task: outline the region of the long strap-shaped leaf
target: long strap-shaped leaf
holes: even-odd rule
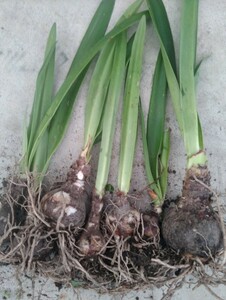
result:
[[[162,56],[160,51],[156,64],[153,80],[148,114],[147,127],[147,134],[146,132],[142,108],[140,105],[141,123],[142,135],[143,143],[145,167],[150,187],[153,191],[152,196],[153,203],[156,205],[161,205],[164,199],[166,191],[169,151],[169,131],[164,131],[166,103],[166,91],[167,85],[165,71]]]
[[[145,164],[145,168],[148,181],[149,184],[151,189],[154,191],[155,195],[156,196],[152,198],[155,198],[157,201],[157,206],[163,197],[161,192],[161,188],[158,180],[155,179],[151,170],[149,155],[147,141],[146,129],[144,116],[141,101],[140,103],[139,111],[140,113],[141,129],[143,146],[144,160]]]
[[[177,74],[176,67],[175,51],[174,46],[173,38],[167,14],[163,3],[162,0],[146,0],[149,10],[154,27],[158,35],[164,49],[167,54],[174,73]]]
[[[197,110],[195,84],[195,75],[194,75],[196,52],[196,47],[198,19],[198,0],[190,0],[188,1],[184,0],[182,8],[181,26],[180,45],[179,74],[180,80],[180,96],[181,110],[183,122],[184,134],[184,142],[186,150],[187,156],[190,157],[194,155],[200,151],[199,136],[199,128],[197,114]]]
[[[122,123],[121,141],[120,154],[119,170],[118,179],[118,187],[121,192],[128,193],[129,190],[133,164],[134,155],[136,143],[137,135],[138,107],[140,90],[140,83],[142,67],[142,62],[144,43],[145,39],[146,25],[146,20],[143,16],[140,22],[134,39],[131,56],[126,82],[124,104],[123,106]]]
[[[125,19],[130,17],[137,12],[144,0],[137,0],[129,6],[120,18],[118,22],[117,21],[117,25],[121,23]],[[133,34],[127,43],[126,63],[126,65],[129,61],[131,55],[131,51],[134,38],[134,35],[136,34]],[[95,140],[95,144],[100,142],[101,140],[102,131],[103,123],[103,116],[102,116],[97,133]]]
[[[51,121],[49,128],[49,138],[48,153],[42,173],[45,174],[52,156],[61,142],[67,129],[73,111],[73,107],[75,103],[77,94],[79,90],[83,80],[86,74],[89,64],[87,66],[81,73],[75,81],[65,97],[63,101],[60,105]],[[109,22],[114,6],[115,0],[111,0],[109,1],[105,0],[102,1],[92,19],[84,36],[73,60],[67,76],[73,76],[73,73],[76,72],[78,62],[86,57],[86,52],[96,44],[104,35],[108,26]]]
[[[67,94],[67,95],[64,99],[64,100],[60,105],[54,116],[51,117],[51,122],[49,126],[48,153],[45,163],[45,165],[43,168],[42,173],[45,174],[48,168],[51,158],[57,149],[64,137],[70,121],[72,113],[73,113],[73,107],[76,101],[76,97],[87,71],[88,67],[84,69],[84,70],[79,76],[71,89]]]
[[[48,122],[53,121],[50,125],[49,137],[48,157],[44,160],[45,164],[43,172],[44,173],[48,166],[51,157],[57,147],[60,143],[63,137],[69,122],[72,112],[72,108],[74,104],[76,96],[87,69],[85,69],[75,82],[64,98],[64,104],[59,106],[55,112],[53,120],[52,117],[48,119]],[[115,0],[103,0],[99,6],[86,32],[78,50],[74,58],[67,76],[73,76],[73,71],[76,67],[79,61],[85,58],[87,53],[91,47],[99,41],[104,35],[108,25],[114,6]],[[30,165],[35,154],[34,143],[37,147],[39,143],[37,140],[37,127],[36,129],[35,140],[30,144],[29,149],[30,156],[29,159],[29,163]],[[47,131],[47,126],[43,132],[43,133]],[[39,119],[39,124],[41,121]],[[51,110],[51,107],[48,109]]]
[[[133,3],[127,8],[123,14],[119,19],[116,25],[118,25],[124,21],[125,20],[129,18],[138,11],[140,7],[144,1],[145,0],[135,0],[137,1],[133,1],[135,2]]]
[[[164,133],[161,151],[159,159],[160,169],[160,176],[159,178],[161,189],[162,194],[161,205],[165,199],[166,191],[167,193],[168,175],[168,168],[170,149],[170,131],[168,128]]]
[[[160,42],[160,45],[162,53],[165,69],[167,80],[171,95],[176,116],[181,133],[183,134],[183,123],[181,114],[180,97],[180,89],[176,73],[175,54],[173,40],[168,18],[164,5],[162,0],[146,0],[154,27]]]
[[[51,101],[52,93],[52,87],[46,86],[46,78],[48,70],[51,64],[51,60],[55,57],[56,35],[56,24],[54,23],[49,33],[46,46],[44,58],[42,66],[38,74],[36,82],[36,86],[34,99],[31,112],[29,124],[27,130],[28,140],[32,143],[34,139],[36,130],[41,116],[45,111],[45,109]],[[50,95],[50,97],[44,100],[43,98],[44,90],[46,89]],[[53,74],[51,77],[51,82],[53,82]],[[51,68],[52,74],[53,72],[53,68]]]
[[[115,2],[115,0],[102,0],[89,25],[77,51],[70,68],[68,74],[69,77],[72,73],[72,75],[77,72],[77,66],[80,62],[82,59],[82,61],[86,59],[86,53],[90,51],[90,48],[96,44],[104,35],[108,26],[111,17]]]
[[[35,139],[36,132],[38,128],[40,122],[44,116],[51,104],[52,100],[54,77],[55,56],[56,36],[56,24],[54,24],[51,29],[49,35],[45,52],[44,62],[42,67],[37,77],[35,94],[29,125],[27,130],[28,142],[26,153],[27,159],[29,159],[29,150],[32,146]],[[35,171],[38,173],[42,172],[43,167],[45,163],[48,151],[48,131],[46,131],[41,139],[40,144],[36,151],[34,158],[30,163],[26,162],[26,167],[30,172]]]
[[[156,181],[160,177],[159,170],[159,160],[158,160],[161,150],[164,132],[165,117],[166,103],[166,98],[167,84],[164,66],[161,52],[160,52],[157,60],[154,74],[153,79],[151,95],[147,123],[147,141],[149,156],[150,164],[153,175]]]
[[[88,144],[91,149],[93,142],[96,142],[96,137],[101,135],[101,131],[103,127],[103,115],[101,114],[106,100],[104,96],[106,92],[110,78],[109,73],[104,74],[103,70],[107,71],[106,70],[107,64],[111,60],[109,53],[113,53],[111,48],[115,47],[115,39],[112,39],[112,41],[109,41],[102,51],[101,56],[102,58],[98,60],[98,62],[91,80],[88,96],[86,108],[85,119],[85,128],[84,149]],[[117,24],[120,24],[124,20],[130,17],[137,12],[143,1],[144,0],[137,0],[129,6],[120,18]],[[121,78],[121,73],[118,79],[116,79],[114,78],[115,74],[116,70],[114,67],[115,63],[118,68],[122,63],[116,61],[117,55],[115,59],[114,57],[113,71],[111,75],[112,76],[111,81],[112,91],[114,95],[114,85],[117,81],[120,82]],[[123,51],[118,57],[119,60],[123,57]],[[105,121],[104,129],[105,131],[105,127],[109,128],[107,123]],[[125,35],[126,31],[121,34]],[[114,100],[115,94],[112,100]],[[117,42],[119,40],[116,38]],[[120,48],[123,50],[123,47]],[[114,105],[111,106],[114,108]],[[109,99],[109,92],[108,97]]]
[[[176,116],[181,133],[184,139],[186,151],[188,156],[188,161],[187,168],[196,163],[196,158],[193,154],[197,154],[200,150],[203,150],[203,142],[202,131],[197,111],[195,117],[194,110],[194,100],[191,108],[187,101],[182,103],[182,98],[186,91],[181,88],[181,84],[178,80],[174,68],[174,64],[171,57],[172,51],[170,52],[165,46],[167,43],[167,39],[172,40],[172,35],[165,35],[161,33],[163,32],[159,19],[164,25],[166,32],[171,30],[168,19],[162,0],[154,1],[156,0],[146,0],[148,5],[150,14],[159,40],[164,62],[167,80],[169,87]],[[196,12],[191,10],[197,9],[198,0],[188,1],[184,0],[184,5],[187,6],[184,12],[184,21],[183,30],[194,37],[182,37],[183,41],[181,47],[188,48],[185,50],[190,52],[187,58],[183,58],[185,64],[187,64],[187,67],[184,67],[185,72],[189,64],[192,66],[193,77],[195,72],[195,53],[197,30],[197,20],[192,22],[191,21],[193,17],[197,18]],[[203,158],[197,160],[201,163],[206,163],[206,158],[203,153]],[[194,121],[194,128],[193,137],[192,136],[192,130],[189,124]],[[189,123],[185,114],[191,114],[191,117]],[[186,61],[188,57],[192,61],[190,62]],[[173,41],[168,44],[172,47]],[[183,46],[186,42],[188,46]],[[182,33],[183,36],[186,33]],[[194,84],[192,88],[194,88]],[[191,121],[192,117],[193,121]],[[180,80],[181,82],[181,75]]]
[[[131,50],[130,43],[126,44],[126,31],[115,38],[115,51],[114,58],[111,75],[110,83],[109,87],[105,106],[104,111],[102,123],[99,127],[102,131],[102,135],[98,165],[95,187],[97,193],[101,196],[103,196],[104,191],[107,181],[109,172],[114,134],[116,123],[117,114],[119,99],[123,81],[125,70],[125,66],[126,56],[131,56]],[[127,18],[133,15],[139,8],[144,0],[138,0],[131,4],[127,9],[117,23],[118,24]],[[129,41],[133,41],[132,37]]]
[[[69,94],[74,83],[78,78],[83,71],[93,58],[103,46],[106,42],[119,34],[128,28],[135,23],[138,22],[143,15],[147,15],[147,11],[139,13],[132,16],[113,28],[110,32],[92,47],[88,51],[86,56],[78,62],[77,67],[73,74],[69,74],[55,97],[53,102],[50,108],[49,108],[40,124],[36,134],[36,137],[32,149],[30,153],[30,160],[32,160],[38,146],[40,139],[48,126],[60,105],[67,98],[68,92]]]
[[[111,40],[104,48],[101,52],[100,56],[95,67],[90,84],[87,98],[87,102],[85,112],[85,128],[84,145],[84,149],[88,150],[88,157],[90,148],[91,149],[95,139],[100,122],[105,102],[107,92],[110,79],[111,70],[113,66],[113,58],[114,54],[115,42]],[[88,149],[85,148],[88,147]]]
[[[116,45],[110,83],[104,112],[103,123],[102,137],[100,149],[101,149],[99,157],[98,165],[98,169],[96,179],[95,187],[98,194],[102,195],[104,191],[105,186],[107,182],[110,165],[112,149],[113,139],[116,123],[117,113],[120,94],[122,87],[123,80],[125,73],[126,44],[126,34],[122,33],[115,41]]]

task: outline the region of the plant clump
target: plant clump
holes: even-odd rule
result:
[[[163,2],[146,0],[149,11],[138,12],[144,0],[136,0],[123,14],[111,31],[105,34],[113,10],[114,0],[103,0],[97,10],[78,49],[65,80],[55,96],[53,96],[54,67],[56,38],[56,27],[54,23],[48,38],[43,64],[37,79],[35,96],[29,124],[24,136],[24,154],[21,166],[22,177],[12,182],[4,200],[0,202],[0,262],[20,264],[22,271],[38,270],[42,274],[53,277],[58,281],[70,283],[77,280],[85,287],[105,287],[110,290],[124,289],[153,283],[157,285],[169,282],[176,285],[187,274],[192,273],[197,265],[215,258],[223,248],[223,233],[218,213],[212,208],[211,201],[210,176],[203,141],[202,131],[196,106],[195,89],[195,61],[198,5],[197,0],[183,1],[179,71],[178,76],[172,35]],[[43,182],[52,156],[61,142],[68,126],[78,91],[94,56],[93,69],[86,100],[84,132],[84,138],[79,157],[69,168],[65,181],[46,191]],[[186,173],[181,197],[166,206],[166,200],[171,129],[165,129],[166,100],[168,87],[171,94],[176,117],[184,141],[187,157]],[[140,82],[142,77],[143,56],[145,47],[146,26],[150,16],[160,42],[160,49],[157,59],[153,77],[149,107],[146,115],[142,105]],[[130,186],[139,126],[140,124],[143,146],[144,161],[148,185],[132,195]],[[121,94],[122,96],[122,109],[117,187],[108,192],[107,186],[117,119],[119,112]],[[95,182],[91,178],[92,150],[97,143],[99,148],[98,164]],[[138,22],[134,35],[128,29]]]
[[[210,189],[210,174],[207,165],[207,158],[204,149],[204,145],[201,124],[197,111],[195,74],[197,70],[195,65],[196,61],[197,34],[198,24],[198,9],[199,1],[194,0],[190,1],[184,0],[182,6],[181,27],[179,61],[179,76],[177,73],[172,35],[167,15],[163,5],[161,1],[155,4],[151,1],[148,1],[149,8],[160,42],[168,85],[171,95],[175,113],[181,134],[183,139],[187,157],[186,172],[185,178],[183,184],[182,195],[175,205],[169,206],[165,211],[163,216],[162,229],[163,237],[167,244],[176,251],[189,257],[211,259],[222,250],[223,244],[223,236],[222,227],[218,215],[212,208],[210,198],[211,194]],[[162,12],[162,19],[161,24],[156,14],[156,9]],[[166,30],[162,31],[162,21],[165,24]]]

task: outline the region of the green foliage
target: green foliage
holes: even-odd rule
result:
[[[89,47],[82,57],[77,63],[75,69],[74,67],[67,77],[58,91],[45,115],[41,121],[37,129],[33,145],[30,151],[29,156],[30,161],[32,161],[36,152],[38,146],[43,135],[46,131],[54,116],[59,108],[61,104],[67,105],[67,101],[68,97],[72,91],[73,88],[76,81],[89,64],[93,58],[103,47],[106,43],[116,36],[121,33],[140,20],[143,15],[147,15],[146,10],[145,12],[137,13],[125,20],[116,25],[112,30],[98,41],[96,43],[93,47]]]
[[[100,67],[96,74],[96,82],[90,84],[91,92],[87,102],[86,117],[85,143],[92,147],[92,140],[96,131],[95,142],[101,137],[100,151],[95,185],[96,191],[101,197],[104,194],[109,172],[114,134],[116,123],[119,100],[125,73],[126,55],[130,57],[131,49],[132,49],[131,42],[133,38],[127,43],[126,38],[127,32],[126,30],[111,40],[105,47],[111,46],[105,51],[107,56],[103,62],[103,66]],[[128,7],[128,8],[120,18],[116,25],[116,28],[122,22],[136,13],[143,1],[142,0],[138,0]],[[107,75],[103,73],[108,64],[109,54],[114,49],[114,55],[111,67],[111,72]],[[99,93],[106,94],[106,97],[96,97],[96,91],[103,80],[103,83]],[[108,91],[106,92],[106,87],[108,87]],[[99,127],[97,128],[99,122]]]
[[[25,134],[24,132],[24,157],[22,165],[24,171],[30,171],[39,174],[38,182],[41,182],[49,164],[50,160],[63,138],[69,122],[72,113],[72,109],[76,99],[77,94],[92,58],[87,61],[86,54],[97,42],[103,38],[111,16],[115,0],[103,0],[99,6],[85,34],[78,50],[74,58],[67,76],[55,98],[52,97],[54,77],[55,51],[56,39],[56,25],[54,24],[50,32],[47,43],[43,65],[38,75],[36,85],[35,98],[33,104],[29,125]],[[86,61],[84,68],[74,77],[74,75],[77,71],[77,66],[81,60]],[[66,93],[61,93],[68,81],[72,82]],[[45,123],[44,128],[41,124]],[[58,97],[60,93],[62,96]],[[58,103],[56,99],[60,100]]]
[[[202,151],[204,146],[203,141],[202,131],[197,111],[195,87],[195,74],[196,70],[195,65],[196,54],[198,9],[198,0],[183,0],[182,10],[181,25],[180,50],[179,67],[179,78],[178,80],[175,67],[174,50],[172,36],[168,19],[162,0],[157,1],[153,0],[147,0],[149,10],[157,35],[159,39],[164,63],[167,80],[173,103],[175,113],[181,133],[183,137],[188,160],[187,165],[188,169],[193,165],[202,164],[206,164],[206,157]]]
[[[141,105],[140,107],[143,143],[145,166],[149,184],[156,197],[152,199],[155,205],[161,205],[164,200],[166,191],[168,174],[168,164],[170,145],[169,131],[165,131],[164,127],[165,121],[166,99],[167,84],[164,66],[162,56],[160,51],[156,64],[153,80],[147,122],[147,129],[145,129],[145,124]]]
[[[125,71],[126,47],[126,34],[122,33],[119,37],[115,39],[115,50],[113,63],[112,67],[110,83],[104,111],[103,122],[102,136],[101,145],[98,164],[98,169],[96,179],[95,187],[97,192],[101,195],[104,193],[104,188],[107,182],[110,165],[111,155],[112,151],[112,147],[117,115],[119,99],[122,87]]]
[[[142,17],[135,35],[132,48],[131,56],[128,68],[125,91],[123,108],[122,121],[121,143],[120,152],[119,172],[118,177],[118,186],[119,190],[127,194],[129,190],[133,164],[137,135],[138,107],[139,101],[140,87],[140,83],[142,67],[142,61],[144,45],[146,28],[146,21],[145,17]]]
[[[49,136],[49,147],[48,156],[44,172],[45,172],[48,166],[50,160],[52,156],[61,142],[67,129],[73,111],[73,107],[76,101],[76,97],[87,71],[90,64],[91,60],[90,60],[79,76],[74,80],[73,84],[62,100],[62,102],[59,106],[56,112],[52,118],[50,123]],[[82,40],[74,58],[70,67],[67,77],[73,77],[77,70],[77,66],[81,60],[86,60],[86,55],[87,51],[95,45],[104,35],[108,26],[109,22],[114,6],[115,0],[106,1],[108,0],[103,0],[100,4],[90,23]]]
[[[147,125],[147,141],[150,163],[152,172],[155,178],[159,178],[159,165],[158,158],[160,154],[162,146],[163,137],[164,131],[165,115],[166,105],[166,99],[167,83],[165,73],[164,66],[161,53],[159,53],[157,61],[153,78],[152,88],[150,101],[148,114]]]
[[[198,13],[198,0],[192,0],[190,1],[183,1],[181,23],[180,47],[179,66],[180,94],[180,101],[183,124],[183,129],[184,133],[183,137],[188,158],[189,157],[197,153],[201,150],[199,142],[199,126],[196,102],[195,77],[195,67],[196,53],[197,35]]]
[[[35,94],[29,124],[26,132],[24,136],[24,156],[22,164],[24,171],[28,170],[32,172],[36,172],[40,176],[39,180],[43,179],[42,178],[42,173],[48,153],[49,137],[48,130],[44,133],[36,150],[35,156],[30,160],[30,152],[35,139],[36,132],[39,125],[40,121],[44,116],[46,111],[50,106],[52,101],[53,86],[54,80],[55,53],[56,39],[56,25],[54,24],[51,29],[49,35],[45,52],[44,61],[37,78]]]
[[[109,41],[103,49],[100,54],[99,58],[97,62],[89,85],[89,89],[87,98],[87,102],[85,112],[85,127],[84,146],[83,148],[88,150],[87,155],[87,161],[89,158],[91,149],[95,140],[98,130],[99,126],[102,116],[109,84],[110,80],[110,76],[113,65],[114,51],[115,45],[114,41]]]
[[[175,54],[173,38],[168,18],[164,5],[162,0],[157,1],[155,0],[146,0],[148,5],[149,11],[153,24],[154,28],[159,39],[161,50],[165,68],[166,78],[167,76],[167,81],[171,95],[175,113],[181,133],[183,134],[183,122],[181,113],[180,100],[180,89],[176,71]]]

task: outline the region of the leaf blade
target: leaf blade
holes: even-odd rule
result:
[[[162,147],[160,157],[160,163],[161,167],[160,180],[161,192],[162,194],[161,205],[164,201],[167,189],[168,177],[168,168],[170,149],[170,131],[168,128],[168,130],[164,132],[164,135],[162,143]]]
[[[48,167],[50,160],[52,156],[63,139],[69,124],[78,92],[88,69],[89,62],[77,78],[68,92],[64,99],[64,103],[61,103],[54,116],[51,120],[49,132],[49,146],[48,153],[45,165],[43,169],[43,173],[45,173]],[[77,65],[79,61],[84,59],[87,50],[93,47],[99,39],[103,37],[105,33],[115,4],[115,0],[105,1],[107,0],[101,2],[94,15],[86,31],[69,69],[67,76],[73,76],[74,72],[76,72]]]
[[[144,16],[139,23],[137,31],[134,40],[128,72],[126,82],[125,92],[125,96],[123,108],[122,121],[121,143],[120,152],[120,158],[118,176],[118,187],[121,192],[128,193],[129,189],[132,172],[133,162],[134,157],[137,134],[138,109],[139,97],[139,88],[141,76],[142,64],[142,60],[145,37],[146,27],[146,21]]]
[[[122,33],[119,37],[116,38],[116,43],[115,52],[112,70],[111,75],[111,79],[104,113],[101,146],[100,151],[95,186],[97,193],[103,195],[105,187],[107,183],[108,175],[110,166],[110,162],[112,150],[114,132],[115,130],[117,113],[120,95],[121,90],[124,76],[125,72],[126,48],[126,34]]]
[[[113,28],[110,32],[92,47],[87,55],[87,57],[79,62],[76,69],[72,75],[72,73],[68,75],[63,84],[56,95],[53,102],[51,106],[46,113],[40,124],[36,134],[36,136],[31,152],[30,159],[32,159],[42,136],[62,102],[66,99],[68,94],[74,83],[84,69],[89,64],[91,60],[103,46],[106,42],[122,32],[138,21],[143,15],[147,15],[146,11],[144,12],[138,13],[129,18]]]
[[[178,124],[181,134],[183,134],[183,122],[181,114],[180,93],[180,89],[176,71],[175,54],[173,39],[167,14],[162,0],[154,1],[156,0],[146,0],[149,10],[150,15],[157,35],[159,39],[160,45],[161,50],[164,63],[167,81],[169,87],[174,109]]]
[[[153,176],[150,164],[149,154],[148,152],[147,137],[145,125],[145,123],[143,111],[141,101],[139,103],[140,120],[141,124],[141,130],[143,147],[144,161],[145,165],[145,169],[148,181],[148,183],[150,187],[155,193],[157,197],[157,203],[159,199],[162,199],[161,189],[160,188],[158,180],[154,179],[154,176]]]
[[[165,117],[166,103],[166,96],[167,84],[164,66],[161,51],[158,56],[154,73],[153,79],[152,90],[151,94],[148,114],[147,123],[147,141],[149,156],[150,164],[155,180],[160,176],[158,171],[159,169],[159,163],[158,159],[161,150],[164,132]]]
[[[196,46],[197,35],[198,13],[198,0],[191,0],[189,1],[183,1],[182,10],[181,25],[180,48],[179,74],[180,76],[180,96],[181,110],[183,122],[184,134],[183,134],[186,151],[188,157],[192,156],[200,151],[199,134],[199,128],[197,110],[196,103],[195,80],[195,72]]]
[[[97,131],[101,118],[103,110],[107,92],[110,79],[110,75],[112,67],[115,44],[114,41],[110,41],[104,48],[101,52],[100,56],[98,60],[92,76],[90,84],[87,98],[87,102],[85,112],[85,125],[84,146],[84,150],[88,146],[90,150],[94,142]]]
[[[31,113],[29,125],[27,131],[27,145],[26,154],[27,160],[25,164],[27,170],[31,172],[36,172],[38,175],[37,181],[41,181],[42,175],[38,176],[42,171],[48,149],[48,131],[45,132],[38,146],[34,156],[32,160],[30,160],[30,153],[35,136],[36,131],[46,111],[49,107],[51,105],[53,89],[54,78],[55,58],[56,34],[56,24],[54,23],[51,29],[49,34],[45,51],[44,61],[37,78],[36,85],[35,95]]]

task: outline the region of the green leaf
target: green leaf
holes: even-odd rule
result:
[[[132,172],[133,162],[135,149],[137,136],[138,105],[139,101],[140,87],[140,83],[142,67],[142,61],[144,45],[146,28],[146,20],[143,16],[140,22],[134,39],[131,56],[126,82],[124,101],[122,119],[121,145],[120,150],[119,174],[118,175],[118,187],[121,192],[128,193],[129,189]]]
[[[144,0],[137,0],[129,6],[120,18],[117,23],[118,24],[119,24],[124,20],[130,17],[137,12]],[[101,137],[102,127],[103,116],[102,115],[101,119],[97,132],[94,143],[95,144],[99,143],[101,141]],[[132,46],[133,41],[134,37],[134,33],[131,38],[129,40],[127,44],[127,53],[126,57],[127,57],[126,61],[130,58]]]
[[[190,159],[197,150],[203,148],[203,141],[201,128],[197,113],[194,103],[195,90],[194,79],[194,70],[196,46],[197,30],[197,7],[198,1],[195,0],[189,1],[184,0],[184,4],[182,20],[182,24],[180,54],[180,73],[182,68],[182,75],[180,74],[180,83],[178,81],[176,74],[175,65],[170,54],[170,52],[166,45],[167,38],[172,39],[172,35],[164,34],[164,26],[165,28],[165,33],[170,31],[169,21],[162,1],[147,0],[150,14],[156,31],[159,38],[165,69],[167,80],[171,95],[175,113],[181,133],[184,139],[188,160],[190,160],[187,165],[188,166],[194,163],[200,162],[201,164],[206,160],[205,155],[200,155],[200,158]],[[188,92],[187,84],[191,86],[191,90]],[[171,47],[173,47],[173,40],[171,43]],[[181,99],[186,97],[186,101]],[[185,82],[181,84],[181,80]],[[190,114],[191,118],[188,117]]]
[[[164,132],[164,138],[163,136],[162,146],[160,154],[160,161],[159,163],[161,168],[160,175],[160,182],[162,197],[161,202],[163,203],[164,201],[167,189],[168,177],[168,166],[170,150],[170,130],[168,130]]]
[[[32,162],[32,171],[36,171],[39,175],[38,181],[42,181],[42,179],[45,173],[43,170],[44,167],[47,159],[49,143],[49,131],[47,130],[40,141],[39,147],[38,147],[34,158]],[[49,67],[46,73],[45,86],[44,90],[43,91],[43,103],[39,123],[43,117],[50,106],[52,102],[54,80],[55,58],[55,50],[54,52],[49,63]],[[55,35],[50,35],[50,49],[51,47],[51,42],[53,46],[55,43],[56,45],[56,32]],[[48,47],[47,45],[46,54],[47,55],[48,53]]]
[[[103,120],[103,112],[101,116],[101,117],[96,133],[94,141],[93,145],[94,143],[94,145],[99,143],[101,140],[102,136]],[[105,99],[105,103],[106,105],[106,101]],[[104,107],[103,110],[104,112]]]
[[[125,11],[123,15],[119,20],[117,23],[118,24],[120,24],[123,20],[127,19],[137,12],[141,5],[144,1],[145,0],[137,0],[129,6],[127,10]],[[135,34],[134,32],[130,38],[127,43],[126,61],[126,65],[127,65],[130,59],[132,48],[133,43]]]
[[[42,116],[43,110],[44,112],[43,106],[47,107],[50,101],[52,95],[50,96],[50,100],[48,99],[47,98],[48,103],[45,103],[43,97],[45,86],[46,81],[46,77],[49,67],[50,63],[55,55],[56,35],[56,28],[55,24],[54,24],[49,34],[49,35],[45,52],[45,55],[43,64],[39,72],[36,83],[36,87],[34,99],[28,128],[28,133],[29,149],[30,149],[33,142],[34,142],[35,134]],[[55,38],[55,42],[53,42],[52,34]],[[51,92],[52,93],[52,89]]]
[[[68,76],[72,75],[77,72],[77,65],[79,65],[80,61],[86,60],[86,53],[90,51],[90,48],[94,46],[104,35],[108,26],[111,17],[115,2],[115,0],[102,0],[90,23],[86,32],[83,38],[75,56],[72,63],[68,73]]]
[[[152,90],[151,95],[147,123],[147,142],[151,169],[156,181],[160,175],[158,171],[159,169],[159,159],[158,159],[161,150],[164,132],[165,117],[166,103],[166,98],[167,84],[164,66],[161,53],[160,51],[157,61],[153,78]]]
[[[153,175],[151,170],[150,163],[149,155],[148,151],[147,138],[145,126],[145,123],[143,111],[141,101],[139,103],[139,108],[141,125],[141,129],[143,146],[144,160],[146,173],[148,181],[150,187],[155,193],[157,197],[157,200],[162,199],[163,199],[161,192],[161,188],[160,188],[158,179],[156,180]]]
[[[115,43],[116,43],[110,83],[106,103],[104,113],[103,122],[102,137],[97,171],[95,187],[98,194],[103,196],[105,186],[107,182],[108,178],[109,171],[111,158],[113,139],[116,123],[117,113],[118,109],[118,105],[123,82],[125,71],[126,47],[126,33],[123,33],[116,38],[115,39]]]
[[[199,117],[198,118],[198,137],[199,141],[200,149],[204,149],[204,142],[202,129]]]
[[[147,0],[150,15],[156,32],[159,39],[163,59],[166,73],[167,81],[171,95],[175,113],[181,133],[183,135],[183,122],[181,113],[180,94],[180,89],[176,73],[175,53],[172,34],[167,14],[162,0]]]
[[[46,113],[39,126],[36,132],[35,140],[34,141],[30,156],[30,160],[32,160],[38,146],[40,140],[45,131],[55,114],[62,102],[68,100],[68,95],[73,87],[75,82],[83,71],[85,69],[92,59],[104,45],[105,43],[113,38],[137,22],[138,22],[143,15],[147,15],[147,11],[138,13],[130,17],[118,25],[113,28],[106,36],[101,39],[92,47],[88,51],[84,57],[78,62],[77,66],[68,76],[57,93],[51,106]]]
[[[129,6],[120,18],[117,23],[118,24],[120,24],[122,21],[127,19],[137,12],[137,11],[141,5],[143,1],[144,0],[137,0]],[[96,132],[94,143],[95,144],[99,142],[100,142],[102,134],[102,129],[103,123],[102,125],[103,118],[103,114],[100,119],[100,124],[99,122],[98,128]],[[106,101],[103,102],[106,103]],[[98,118],[99,120],[99,115]]]
[[[132,50],[132,46],[134,41],[135,33],[130,37],[130,38],[127,43],[127,47],[126,58],[126,66],[128,66],[130,59]]]
[[[141,106],[141,124],[145,166],[149,184],[156,197],[152,199],[154,204],[158,206],[164,202],[165,195],[167,187],[168,171],[169,147],[170,147],[169,130],[166,132],[164,131],[165,117],[167,84],[164,66],[162,56],[160,51],[157,61],[154,74],[148,114],[147,127],[147,134],[145,130],[143,111]]]
[[[88,148],[90,150],[95,140],[96,135],[101,119],[105,101],[109,83],[110,79],[111,70],[113,66],[113,58],[115,45],[115,41],[110,41],[104,48],[101,52],[100,56],[95,67],[91,80],[90,84],[87,98],[87,102],[85,112],[85,124],[84,149]]]
[[[199,139],[199,144],[201,149],[204,149],[204,143],[202,129],[199,117],[198,115],[198,123]],[[196,84],[197,82],[198,73],[202,63],[203,63],[203,59],[201,59],[197,64],[195,67],[194,73],[195,79]]]
[[[166,98],[167,84],[164,65],[161,52],[160,52],[157,60],[154,74],[148,114],[147,123],[147,132],[145,135],[145,130],[144,119],[142,122],[142,133],[144,149],[144,153],[146,170],[149,183],[151,188],[154,192],[156,197],[152,199],[154,204],[158,206],[162,204],[164,200],[167,184],[168,173],[167,173],[169,153],[169,145],[170,144],[166,145],[166,137],[168,137],[164,131],[165,118],[166,102]],[[169,142],[169,138],[167,141]]]
[[[166,10],[162,1],[163,0],[146,0],[154,27],[155,30],[161,42],[162,46],[167,54],[169,60],[175,75],[177,74],[176,69],[176,65],[175,52],[173,38]]]
[[[72,113],[73,113],[73,107],[76,101],[76,97],[85,76],[88,68],[86,68],[80,75],[77,79],[72,88],[69,92],[65,98],[63,103],[61,104],[53,117],[52,116],[51,122],[49,126],[49,141],[47,158],[46,159],[44,168],[42,173],[45,174],[48,168],[51,158],[57,149],[64,137],[70,121]]]
[[[43,166],[45,163],[46,158],[48,149],[48,129],[43,135],[37,148],[34,156],[32,160],[30,160],[30,150],[32,149],[32,145],[34,141],[37,129],[45,113],[51,105],[53,88],[54,78],[55,55],[56,37],[56,25],[54,24],[51,29],[49,35],[45,52],[44,62],[40,71],[37,78],[35,95],[29,124],[27,131],[27,151],[26,156],[28,160],[25,165],[28,170],[32,172],[42,173]]]
[[[121,23],[125,20],[129,18],[138,11],[138,10],[141,6],[144,1],[145,0],[136,0],[135,2],[130,5],[119,19],[117,23],[117,25]]]
[[[198,0],[190,0],[188,1],[184,0],[182,8],[181,26],[180,47],[179,74],[180,76],[180,96],[181,110],[183,122],[183,134],[186,151],[188,157],[192,156],[200,151],[199,136],[199,129],[197,111],[196,102],[195,79],[194,71],[195,66],[196,52],[197,34],[198,12]]]
[[[90,61],[74,82],[72,86],[64,98],[62,103],[59,106],[54,116],[55,117],[50,118],[49,141],[48,154],[45,165],[43,169],[43,173],[45,173],[48,167],[51,158],[54,153],[61,142],[64,136],[69,124],[78,92],[88,69]],[[91,21],[89,25],[73,60],[67,76],[73,76],[74,72],[76,72],[77,66],[78,63],[86,58],[86,52],[96,44],[104,35],[108,26],[109,22],[113,9],[115,1],[113,0],[108,1],[106,0],[101,2]]]

